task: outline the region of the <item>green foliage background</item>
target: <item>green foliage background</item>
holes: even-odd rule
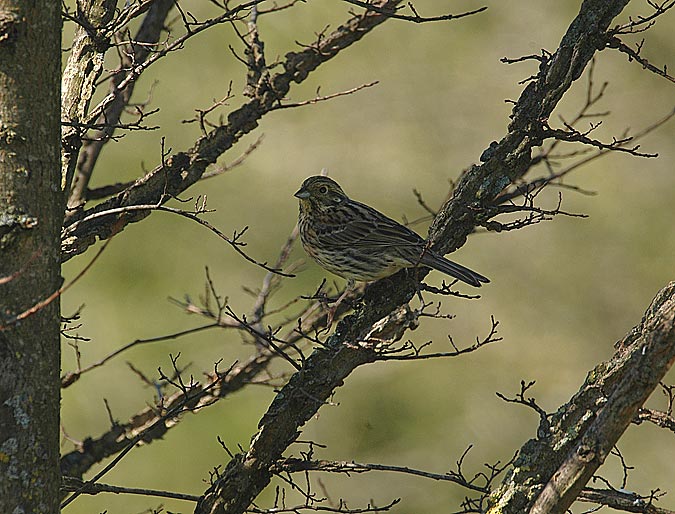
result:
[[[483,471],[483,463],[508,460],[516,449],[535,434],[538,421],[534,412],[500,401],[494,393],[516,394],[521,379],[538,381],[532,393],[551,412],[573,395],[592,366],[612,355],[612,345],[637,323],[656,291],[673,278],[675,177],[673,171],[675,123],[671,123],[641,141],[643,151],[660,153],[657,159],[641,159],[615,152],[582,168],[566,181],[599,194],[590,196],[563,190],[565,210],[590,214],[590,219],[561,217],[517,232],[476,234],[452,258],[492,278],[479,300],[440,299],[443,312],[457,315],[453,320],[428,320],[410,336],[417,344],[433,339],[441,350],[449,333],[460,346],[488,333],[491,314],[498,318],[503,342],[451,360],[375,364],[360,368],[306,427],[301,438],[328,445],[316,457],[411,466],[441,473],[453,467],[467,445],[475,445],[464,462],[467,473]],[[298,208],[292,194],[304,178],[326,168],[350,195],[400,219],[424,216],[411,190],[417,188],[430,206],[439,207],[460,171],[476,161],[491,141],[505,135],[511,105],[524,87],[517,82],[537,72],[534,61],[507,66],[498,59],[554,50],[581,2],[464,1],[415,3],[423,16],[489,6],[486,13],[459,21],[420,25],[391,20],[325,65],[291,93],[293,102],[332,93],[377,80],[378,86],[324,103],[272,113],[223,160],[231,161],[262,133],[263,145],[235,170],[197,185],[189,195],[208,195],[209,221],[226,233],[249,225],[247,252],[261,260],[273,261],[295,223]],[[63,297],[63,313],[69,316],[83,303],[81,335],[92,339],[81,346],[83,364],[91,363],[130,341],[178,331],[201,323],[169,303],[166,297],[199,297],[204,287],[204,266],[208,266],[220,294],[240,313],[248,313],[254,300],[241,287],[258,288],[265,272],[244,261],[212,233],[182,218],[158,213],[118,234],[92,270]],[[162,109],[150,121],[161,130],[131,133],[105,149],[91,186],[135,179],[159,162],[161,136],[174,151],[186,150],[199,135],[197,125],[181,123],[226,94],[230,80],[236,95],[230,106],[239,106],[246,72],[227,47],[243,48],[225,24],[190,40],[185,49],[151,67],[137,86],[137,100],[144,100],[153,83],[152,106]],[[196,415],[189,415],[162,440],[134,450],[102,482],[202,494],[211,467],[227,463],[216,434],[231,448],[246,447],[274,393],[270,388],[252,386]],[[221,358],[225,367],[253,350],[234,331],[214,331],[134,349],[63,391],[63,427],[71,438],[96,437],[110,427],[103,400],[107,399],[115,418],[122,421],[154,400],[155,391],[141,383],[125,364],[125,359],[154,379],[157,366],[170,370],[169,354],[179,353],[197,379]],[[612,111],[595,137],[608,141],[628,128],[637,132],[674,108],[675,86],[612,50],[600,51],[595,69],[595,84],[610,83],[599,109]],[[465,492],[453,485],[404,476],[373,474],[349,477],[320,476],[332,499],[346,498],[352,507],[404,498],[396,513],[455,512]],[[313,1],[261,19],[259,26],[270,61],[313,41],[317,32],[347,19],[347,3]],[[630,428],[619,446],[632,470],[627,488],[645,494],[652,488],[668,489],[675,482],[674,435],[645,425]],[[70,513],[135,513],[162,505],[170,512],[192,512],[192,504],[125,496],[101,495],[81,498],[65,510]],[[646,35],[644,55],[657,64],[671,64],[675,46],[671,14]],[[271,308],[315,289],[326,273],[309,261],[272,301]],[[585,99],[585,77],[566,96],[556,114],[571,120]],[[92,251],[65,264],[64,276],[69,280],[91,259]],[[199,17],[213,12],[209,2],[186,2],[185,7]],[[74,352],[64,344],[63,371],[75,368]],[[621,474],[615,459],[600,471],[613,480]],[[557,189],[539,197],[544,207],[555,208]],[[624,15],[649,12],[645,4],[635,1]],[[268,507],[275,493],[271,487],[257,505]],[[672,491],[661,504],[674,509]],[[433,272],[427,280],[439,284],[443,277]],[[293,259],[305,259],[301,248],[294,248]],[[297,455],[307,447],[294,445],[290,453]],[[653,405],[663,406],[659,392]],[[72,29],[66,26],[65,48]],[[426,224],[414,226],[425,235]],[[73,446],[64,440],[64,453]]]

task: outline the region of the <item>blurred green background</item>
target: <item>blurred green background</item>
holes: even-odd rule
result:
[[[515,395],[521,379],[538,381],[532,392],[542,407],[552,412],[578,389],[589,369],[612,354],[613,344],[638,322],[654,294],[673,278],[675,182],[673,170],[675,123],[671,122],[640,142],[642,151],[660,153],[657,159],[641,159],[616,152],[579,169],[566,182],[598,193],[594,197],[563,190],[565,210],[590,214],[588,219],[562,217],[516,232],[475,234],[452,258],[492,278],[477,301],[441,298],[443,312],[457,315],[453,320],[427,320],[410,336],[417,344],[433,339],[441,352],[450,333],[459,346],[486,335],[494,314],[504,341],[463,357],[445,360],[378,364],[360,367],[334,395],[335,406],[326,406],[305,426],[301,438],[328,445],[316,457],[415,467],[441,473],[452,468],[466,447],[474,445],[464,464],[467,474],[485,470],[483,464],[507,460],[537,429],[535,412],[499,401],[494,392]],[[504,65],[498,59],[555,50],[581,2],[466,1],[436,2],[421,0],[414,4],[424,16],[488,6],[487,12],[463,20],[421,25],[391,20],[321,68],[289,95],[293,102],[328,94],[377,80],[378,86],[344,97],[302,108],[271,113],[221,161],[229,163],[264,133],[263,144],[239,168],[193,187],[184,197],[206,194],[213,213],[206,218],[226,234],[248,225],[246,252],[256,258],[273,262],[296,221],[297,207],[293,194],[303,179],[326,168],[350,195],[400,220],[424,216],[411,190],[417,189],[434,209],[444,201],[452,181],[506,131],[511,105],[524,87],[517,82],[537,72],[535,62]],[[208,265],[218,291],[238,313],[249,313],[254,300],[242,288],[259,288],[265,272],[245,261],[220,239],[188,220],[157,212],[116,237],[90,272],[62,297],[66,317],[84,303],[79,334],[92,340],[80,345],[83,366],[132,341],[185,329],[203,323],[168,302],[167,297],[200,297]],[[149,121],[161,130],[131,133],[105,148],[91,187],[138,178],[159,162],[161,136],[175,152],[189,148],[199,134],[198,126],[180,123],[224,96],[231,80],[236,97],[216,117],[241,104],[245,70],[227,49],[230,44],[242,55],[242,45],[225,24],[192,39],[184,49],[148,69],[136,88],[136,98],[143,101],[155,80],[151,106],[162,109]],[[196,415],[189,414],[160,441],[134,450],[101,482],[202,494],[210,469],[229,460],[215,438],[218,434],[230,448],[246,447],[274,393],[270,388],[251,386]],[[158,366],[170,370],[169,353],[177,354],[197,380],[221,358],[224,366],[253,352],[234,331],[214,331],[134,349],[63,391],[63,428],[71,438],[97,437],[110,427],[103,400],[108,399],[114,417],[122,422],[155,400],[155,391],[141,383],[124,361],[156,379]],[[612,50],[599,52],[595,69],[596,85],[609,80],[607,92],[595,111],[612,111],[595,137],[608,141],[628,128],[636,132],[665,115],[675,104],[675,87]],[[394,512],[420,514],[456,511],[465,491],[454,485],[405,476],[373,473],[349,478],[319,475],[333,501],[344,497],[352,508],[404,498]],[[349,5],[337,2],[309,2],[261,19],[259,25],[270,63],[314,40],[315,33],[348,19]],[[629,428],[619,446],[632,470],[627,488],[643,493],[675,484],[675,443],[672,434],[645,425]],[[65,510],[70,513],[134,513],[161,506],[172,512],[193,512],[191,503],[127,496],[101,495],[81,498]],[[643,54],[658,65],[672,64],[675,39],[671,14],[647,33]],[[272,308],[295,296],[313,292],[323,277],[335,279],[309,261],[269,304]],[[574,85],[550,121],[559,127],[559,115],[570,120],[585,101],[586,78]],[[93,256],[91,251],[66,263],[63,276],[71,280]],[[191,1],[184,6],[199,17],[216,14],[210,3]],[[63,344],[63,371],[75,369],[74,351]],[[613,480],[621,476],[615,458],[600,473]],[[649,13],[645,2],[633,2],[623,16]],[[540,196],[542,207],[555,208],[557,190]],[[272,506],[273,486],[256,503],[261,507]],[[287,455],[298,455],[307,448],[295,444]],[[295,247],[292,260],[305,259],[301,248]],[[427,280],[438,285],[443,277],[433,272]],[[660,392],[655,393],[652,405],[663,406]],[[675,509],[671,493],[661,505]],[[63,452],[71,451],[73,445],[64,439]],[[67,25],[64,48],[73,29]],[[414,226],[426,235],[426,224]]]

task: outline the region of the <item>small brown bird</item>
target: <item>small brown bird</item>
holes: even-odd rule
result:
[[[325,176],[313,176],[306,179],[295,195],[299,200],[299,230],[304,250],[323,268],[349,281],[349,287],[356,281],[373,281],[389,276],[403,268],[423,266],[435,269],[475,287],[490,282],[487,278],[461,265],[446,259],[426,247],[425,240],[416,233],[371,207],[349,198],[335,181]]]

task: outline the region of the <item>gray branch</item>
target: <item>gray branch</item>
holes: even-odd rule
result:
[[[95,213],[126,206],[160,204],[183,192],[201,178],[207,166],[214,163],[242,137],[255,129],[263,116],[276,108],[289,91],[292,83],[302,83],[311,72],[363,37],[390,17],[369,11],[363,15],[355,15],[330,34],[322,36],[312,45],[300,52],[288,52],[283,63],[284,71],[273,75],[249,102],[229,114],[226,124],[217,127],[200,138],[193,147],[184,152],[179,152],[163,159],[162,163],[122,192],[95,207],[77,212],[66,221],[62,235],[62,256],[63,262],[83,252],[98,239],[106,239],[123,229],[127,225],[145,218],[150,212],[131,212],[94,219],[85,223],[76,222]],[[390,9],[399,4],[401,0],[380,0],[378,5]]]
[[[110,35],[103,35],[103,28],[112,20],[115,10],[116,0],[95,0],[78,6],[77,20],[80,25],[76,29],[70,54],[62,75],[61,94],[61,121],[78,122],[84,119],[96,88],[96,82],[102,73],[105,53],[110,43]],[[65,204],[74,172],[81,141],[79,131],[71,126],[64,125],[62,129],[62,171],[61,186]]]
[[[490,513],[516,513],[529,512],[533,514],[565,513],[571,504],[576,500],[583,488],[606,458],[618,440],[675,360],[675,282],[672,282],[658,293],[639,324],[615,345],[616,351],[612,358],[590,371],[585,382],[577,393],[552,416],[549,430],[523,445],[512,469],[498,489],[492,493]]]
[[[207,491],[195,510],[199,514],[243,513],[254,499],[270,482],[272,465],[298,436],[300,428],[312,417],[357,366],[377,360],[377,348],[369,338],[375,324],[392,338],[400,337],[407,328],[405,317],[398,315],[417,290],[417,280],[423,277],[403,271],[386,280],[368,286],[361,306],[341,322],[324,347],[316,349],[303,366],[280,391],[259,423],[259,430],[246,453],[234,456],[222,474]],[[586,0],[563,38],[559,48],[541,67],[539,75],[526,87],[514,108],[513,119],[507,135],[484,152],[482,165],[475,166],[464,175],[453,195],[435,218],[430,234],[438,249],[444,252],[459,247],[481,221],[481,216],[505,186],[519,179],[530,168],[532,148],[540,144],[541,120],[549,115],[573,82],[580,77],[585,67],[598,49],[609,24],[622,10],[628,0],[605,1]]]
[[[83,144],[77,163],[77,170],[73,179],[73,183],[68,202],[68,207],[72,209],[87,201],[87,188],[95,165],[102,149],[112,136],[124,110],[129,103],[134,90],[135,82],[132,82],[115,97],[115,101],[111,102],[96,122],[105,125],[102,129],[94,132]],[[164,27],[165,21],[174,3],[173,0],[158,0],[151,5],[132,43],[120,53],[120,69],[110,80],[111,91],[115,92],[120,82],[126,78],[134,66],[145,61],[150,54],[153,47],[158,41]]]

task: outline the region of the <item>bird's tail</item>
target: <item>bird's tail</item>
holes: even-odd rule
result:
[[[459,264],[444,258],[430,251],[426,251],[420,260],[420,264],[430,267],[475,287],[481,287],[482,283],[490,283],[489,279]]]

